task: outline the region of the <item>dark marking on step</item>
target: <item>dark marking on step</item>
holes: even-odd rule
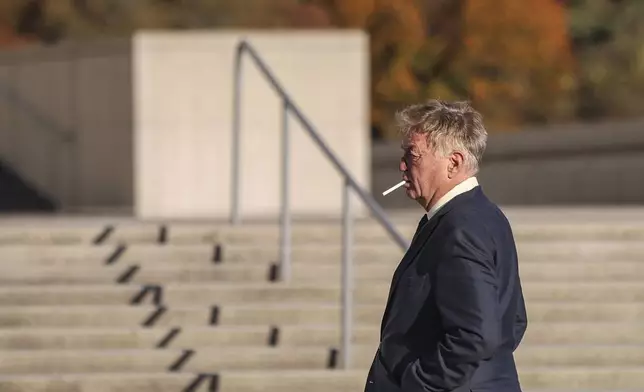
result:
[[[212,374],[210,375],[209,376],[210,380],[208,388],[208,392],[218,392],[219,388],[219,375],[217,374]]]
[[[331,348],[329,352],[329,357],[327,366],[329,369],[333,369],[337,368],[338,356],[338,350],[334,348]]]
[[[159,285],[144,285],[139,292],[138,291],[130,301],[130,305],[140,305],[147,296],[150,292],[153,297],[152,303],[156,306],[161,306],[163,301],[163,288]]]
[[[193,392],[197,391],[197,390],[205,380],[208,377],[204,374],[199,374],[181,391],[184,392]]]
[[[97,237],[95,237],[93,241],[92,241],[94,245],[99,245],[103,243],[110,236],[114,230],[114,227],[110,225],[107,225]]]
[[[161,306],[154,310],[142,324],[142,326],[146,327],[150,327],[154,326],[159,319],[167,312],[167,308],[165,306]]]
[[[114,264],[123,254],[127,249],[126,245],[121,244],[111,253],[105,261],[105,264],[108,265]]]
[[[167,243],[168,235],[168,229],[166,225],[161,225],[159,231],[158,238],[157,242],[160,244],[165,244]]]
[[[130,267],[119,276],[116,281],[119,284],[124,284],[129,283],[136,273],[140,270],[140,266],[138,265],[133,265]]]
[[[211,310],[210,325],[218,325],[219,321],[220,310],[219,306],[215,305],[216,306],[212,306]]]
[[[180,371],[187,361],[195,354],[194,350],[188,349],[190,350],[184,350],[181,356],[170,366],[168,370],[171,372],[176,372]]]
[[[271,326],[270,331],[269,329],[268,345],[273,347],[278,345],[279,341],[279,328],[275,326]]]
[[[163,301],[163,290],[162,286],[158,285],[153,285],[149,287],[151,287],[151,291],[153,294],[153,304],[156,306],[161,306]]]
[[[219,244],[218,244],[214,246],[213,259],[211,260],[215,263],[221,263],[223,258],[223,250],[221,245]]]
[[[181,332],[181,328],[177,327],[175,327],[170,330],[162,340],[158,343],[156,347],[159,348],[167,348],[168,346],[176,337]]]
[[[196,375],[194,379],[186,387],[182,392],[196,392],[201,385],[208,380],[209,383],[208,388],[208,392],[218,392],[219,386],[219,375],[215,373],[202,373],[197,375]]]
[[[148,286],[142,286],[140,290],[134,295],[130,301],[131,306],[132,305],[137,305],[141,304],[146,296],[150,289],[150,287]]]
[[[275,282],[279,280],[279,267],[278,263],[271,263],[269,266],[268,276],[268,280],[271,282]]]

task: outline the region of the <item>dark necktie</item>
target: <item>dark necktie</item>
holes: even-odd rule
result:
[[[412,240],[412,244],[418,235],[422,230],[427,223],[429,219],[426,213],[424,213],[423,216],[419,222],[416,231]]]

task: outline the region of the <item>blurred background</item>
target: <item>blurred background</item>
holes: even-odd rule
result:
[[[508,0],[453,1],[433,0],[360,0],[344,1],[322,0],[249,0],[244,2],[228,0],[60,0],[4,0],[0,6],[0,47],[6,51],[18,48],[53,47],[72,42],[87,51],[110,40],[127,39],[138,31],[239,31],[245,29],[267,31],[363,31],[368,35],[367,62],[367,133],[364,159],[370,162],[363,182],[386,208],[404,208],[410,205],[400,191],[386,198],[377,196],[398,178],[397,168],[398,150],[393,115],[402,106],[429,98],[468,99],[483,113],[492,139],[481,176],[492,197],[502,204],[639,204],[644,197],[644,187],[626,173],[642,170],[644,77],[644,3],[636,0],[532,0],[519,3]],[[66,196],[57,195],[48,202],[64,206],[84,204],[124,207],[133,204],[134,196],[114,195],[82,201],[83,190],[67,191]],[[72,78],[55,86],[60,97],[75,93],[80,80]],[[41,92],[25,101],[46,112],[36,101],[42,101]],[[73,139],[74,124],[55,122],[46,128],[67,126]],[[92,166],[80,158],[67,166]],[[123,174],[121,187],[126,187],[132,174]],[[67,174],[68,183],[83,176]],[[37,74],[30,79],[52,83]],[[72,197],[77,192],[75,203],[59,200]],[[31,58],[28,65],[45,61]],[[63,155],[72,151],[58,147]],[[21,173],[20,163],[12,168]],[[40,113],[43,119],[52,113]]]
[[[382,191],[399,182],[400,147],[393,119],[400,107],[428,99],[469,100],[483,115],[490,136],[479,179],[487,195],[507,212],[516,237],[529,322],[525,340],[516,355],[524,392],[644,391],[644,98],[644,0],[0,0],[0,356],[0,392],[135,391],[314,392],[362,390],[378,341],[379,327],[392,275],[423,212],[399,190],[383,198]],[[350,264],[353,275],[342,274]]]
[[[644,91],[643,3],[635,0],[568,0],[554,1],[532,0],[519,3],[508,0],[455,1],[427,0],[376,1],[372,0],[337,1],[331,0],[250,0],[242,2],[230,0],[90,0],[58,1],[5,0],[0,7],[0,44],[5,48],[33,45],[52,45],[67,40],[95,41],[110,37],[124,37],[139,29],[360,29],[368,32],[370,41],[371,93],[371,123],[375,140],[389,139],[395,136],[391,114],[403,105],[438,96],[448,99],[470,99],[485,115],[491,130],[495,132],[515,132],[528,125],[538,125],[623,119],[641,116]]]

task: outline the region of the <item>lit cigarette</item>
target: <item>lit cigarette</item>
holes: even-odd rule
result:
[[[402,181],[388,189],[381,194],[384,196],[392,192],[398,188],[402,186],[407,182],[403,180],[404,181]]]

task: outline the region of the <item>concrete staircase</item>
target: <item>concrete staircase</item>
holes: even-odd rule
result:
[[[293,282],[277,282],[278,228],[273,224],[246,224],[239,228],[221,224],[157,224],[122,221],[106,227],[100,220],[13,220],[4,221],[0,229],[0,392],[214,391],[235,392],[361,391],[377,344],[378,329],[392,274],[402,254],[379,226],[370,220],[356,222],[355,245],[356,300],[353,362],[350,370],[339,370],[340,226],[334,222],[294,223]],[[524,343],[516,354],[524,391],[644,391],[644,219],[585,221],[556,214],[548,220],[542,212],[530,215],[511,215],[521,258],[521,269],[530,321]],[[418,215],[397,214],[395,220],[404,234],[411,237]]]

